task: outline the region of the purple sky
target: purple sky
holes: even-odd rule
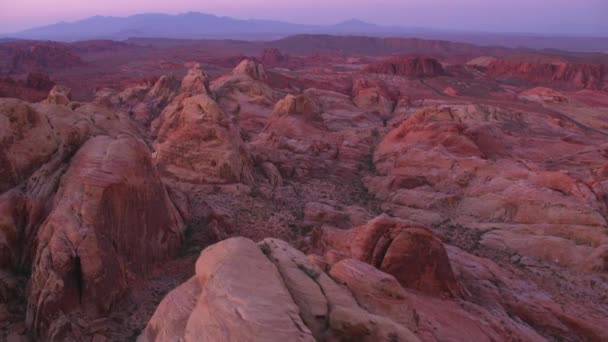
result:
[[[125,16],[138,13],[153,12],[174,13],[197,11],[240,18],[273,19],[301,23],[321,24],[334,23],[354,17],[379,24],[428,27],[433,28],[555,34],[587,34],[608,36],[608,0],[0,0],[0,32],[10,32],[61,21],[72,21],[95,15]]]

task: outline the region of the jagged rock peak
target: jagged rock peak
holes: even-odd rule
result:
[[[311,114],[317,112],[318,108],[315,102],[309,97],[305,95],[295,95],[288,94],[286,97],[279,101],[277,103],[274,108],[273,113],[280,116],[298,114],[302,115]]]
[[[71,101],[71,90],[67,87],[59,85],[55,85],[50,91],[47,98],[45,102],[52,104],[63,105],[68,105]]]
[[[168,97],[173,94],[177,92],[180,87],[180,79],[173,75],[163,75],[155,82],[153,86],[150,90],[149,95],[151,97],[161,97],[165,96]]]
[[[181,89],[184,92],[199,93],[203,93],[210,94],[209,85],[209,77],[204,71],[199,63],[195,63],[188,71],[186,75],[182,80]]]
[[[252,60],[246,59],[238,64],[234,69],[232,73],[235,74],[246,75],[256,80],[266,80],[267,76],[263,66],[259,64]]]

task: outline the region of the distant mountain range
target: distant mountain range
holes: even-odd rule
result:
[[[244,20],[195,12],[174,15],[166,14],[139,14],[126,17],[96,16],[73,22],[61,22],[56,24],[34,28],[11,34],[0,35],[0,40],[4,38],[65,41],[72,41],[102,39],[123,40],[134,37],[143,38],[210,39],[270,40],[297,34],[357,35],[386,37],[391,36],[406,36],[430,39],[439,39],[483,45],[544,49],[548,48],[589,52],[608,52],[608,38],[586,37],[550,37],[534,35],[485,33],[451,31],[417,27],[384,26],[353,19],[333,25],[308,25],[269,20]]]
[[[190,12],[176,15],[162,14],[139,14],[127,17],[94,16],[83,20],[72,22],[62,22],[52,25],[34,28],[8,35],[12,38],[31,39],[42,39],[64,41],[99,39],[123,40],[131,37],[158,38],[179,38],[183,39],[212,38],[265,39],[288,35],[305,33],[314,34],[401,34],[409,32],[428,30],[420,28],[406,28],[391,26],[381,26],[354,19],[332,25],[307,25],[268,20],[243,20],[195,12]]]

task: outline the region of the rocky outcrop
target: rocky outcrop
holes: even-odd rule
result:
[[[84,64],[82,59],[73,53],[68,45],[63,43],[53,42],[47,42],[16,42],[7,44],[1,48],[7,50],[8,58],[6,67],[9,73],[31,72],[44,71],[54,68],[68,68]]]
[[[183,92],[195,94],[198,94],[202,93],[210,95],[209,82],[209,77],[203,70],[200,65],[197,63],[191,67],[182,81],[180,91]],[[160,85],[154,93],[159,93]]]
[[[543,87],[537,87],[535,88],[529,89],[522,92],[518,95],[518,98],[524,100],[535,102],[542,104],[548,103],[551,104],[556,103],[560,104],[569,103],[568,98],[564,95],[552,89]]]
[[[34,240],[41,224],[46,218],[53,206],[53,197],[56,193],[59,181],[74,154],[84,142],[92,136],[103,134],[109,135],[134,134],[135,130],[133,126],[125,117],[93,104],[83,105],[74,110],[67,107],[44,103],[32,104],[12,99],[1,99],[0,104],[0,120],[2,124],[0,128],[0,153],[2,182],[0,180],[0,207],[7,209],[5,225],[0,231],[0,249],[10,250],[12,262],[0,262],[14,269],[28,269],[31,264]]]
[[[411,288],[437,295],[454,296],[460,296],[460,290],[452,270],[445,250],[441,241],[434,236],[432,232],[425,228],[390,218],[385,216],[381,216],[372,220],[366,224],[358,227],[346,230],[327,227],[318,232],[317,243],[321,249],[327,253],[363,261],[393,276],[406,288]]]
[[[377,134],[376,127],[382,126],[382,120],[378,112],[365,112],[352,103],[349,96],[329,91],[314,89],[309,89],[298,95],[289,95],[277,102],[265,128],[250,144],[257,159],[273,162],[285,177],[295,177],[300,178],[326,175],[328,170],[340,170],[339,173],[352,174],[361,167]]]
[[[55,85],[51,90],[46,100],[46,102],[50,104],[63,105],[68,105],[71,101],[71,90],[63,86]]]
[[[478,66],[481,71],[494,78],[501,80],[515,80],[534,85],[538,85],[555,86],[568,89],[582,89],[605,90],[608,86],[608,66],[604,64],[594,64],[561,62],[530,61],[509,60],[497,60]]]
[[[268,76],[263,66],[249,59],[245,59],[238,64],[230,73],[214,80],[211,84],[211,89],[215,95],[218,103],[225,113],[234,117],[241,129],[248,134],[257,134],[262,130],[267,121],[273,105],[280,97],[279,93],[270,87],[267,82]]]
[[[258,244],[243,238],[230,238],[205,249],[197,260],[195,276],[171,292],[163,299],[137,341],[234,341],[247,339],[275,341],[281,339],[328,341],[347,340],[378,341],[437,341],[467,339],[488,341],[509,339],[544,342],[549,336],[563,336],[574,339],[602,340],[606,336],[605,319],[591,310],[585,317],[594,323],[588,324],[578,317],[585,309],[578,305],[561,308],[553,299],[534,284],[520,279],[516,274],[488,260],[473,256],[453,247],[444,250],[445,260],[449,259],[462,292],[460,299],[441,298],[423,291],[404,288],[396,278],[360,260],[346,258],[336,261],[312,255],[308,257],[280,239],[266,239]],[[424,263],[428,252],[421,248],[410,251],[413,259]],[[423,279],[429,279],[426,275],[416,274]]]
[[[466,106],[421,109],[390,132],[378,146],[375,152],[375,165],[379,175],[368,179],[368,187],[383,203],[383,209],[393,215],[432,226],[441,226],[447,223],[475,228],[480,231],[482,244],[497,249],[539,258],[573,268],[583,267],[598,248],[606,244],[604,204],[598,202],[586,179],[594,176],[578,168],[572,172],[552,171],[553,161],[567,155],[581,165],[592,165],[591,155],[602,160],[606,157],[591,146],[604,138],[599,135],[594,135],[574,124],[565,122],[554,126],[552,115],[534,117],[517,112],[488,107]],[[586,234],[575,234],[569,230],[574,226]],[[564,136],[577,137],[577,144],[572,144]],[[587,152],[579,154],[582,145],[588,146]]]
[[[416,57],[410,58],[402,57],[387,60],[387,61],[367,66],[362,72],[367,73],[383,74],[401,76],[411,78],[427,78],[441,76],[445,75],[446,73],[442,65],[436,60],[432,58],[422,57]]]
[[[196,275],[171,293],[163,300],[138,341],[171,341],[181,339],[185,341],[237,341],[253,339],[269,341],[292,340],[296,341],[333,340],[390,341],[396,339],[403,341],[419,341],[407,326],[415,327],[413,312],[404,299],[402,303],[405,315],[399,318],[408,325],[400,324],[385,316],[374,314],[358,304],[349,289],[339,284],[309,261],[306,256],[281,240],[268,239],[258,244],[243,238],[232,238],[207,248],[201,254],[196,264]],[[368,283],[390,279],[389,275],[366,279]],[[379,293],[367,303],[383,298],[388,299],[386,294]],[[349,276],[345,270],[336,270],[336,274],[341,274],[345,279]],[[378,288],[389,285],[374,283]],[[358,295],[363,295],[361,289],[357,288]],[[399,286],[395,281],[391,286]]]
[[[299,36],[238,50],[249,43],[220,41],[172,46],[168,40],[133,40],[125,43],[95,42],[67,44],[91,64],[72,70],[54,66],[53,78],[70,85],[76,99],[87,99],[90,89],[99,89],[93,103],[70,101],[69,92],[58,86],[47,96],[49,80],[42,76],[11,75],[7,82],[45,93],[34,103],[0,98],[0,340],[134,340],[154,313],[140,340],[178,340],[461,341],[608,340],[606,299],[608,262],[608,126],[605,119],[608,97],[600,90],[576,90],[596,84],[602,56],[533,54],[510,57],[505,50],[416,40]],[[389,59],[362,72],[367,64],[383,59],[369,50],[414,53],[436,52],[441,61],[424,58]],[[295,55],[269,50],[264,53],[268,69],[244,56],[265,46],[276,46]],[[0,69],[6,70],[8,44],[35,46],[36,42],[0,43]],[[221,240],[201,254],[193,277],[192,267],[201,249]],[[195,59],[209,65],[210,76],[195,62],[182,62]],[[264,238],[278,236],[311,255],[306,256],[282,240]],[[463,65],[463,61],[482,54],[502,57],[481,57]],[[186,76],[156,76],[162,70]],[[495,68],[505,60],[518,66]],[[137,54],[136,64],[124,57]],[[231,72],[217,74],[238,64]]]
[[[384,118],[388,118],[392,114],[393,106],[393,101],[391,101],[385,86],[380,82],[367,79],[358,79],[353,82],[352,94],[354,103],[361,109],[372,112],[376,112]]]
[[[154,82],[145,82],[133,85],[119,92],[109,89],[101,89],[96,92],[95,102],[117,110],[122,110],[128,113],[133,120],[146,128],[150,126],[151,122],[158,117],[166,106],[177,96],[180,91],[182,80],[172,75],[165,75],[160,77]],[[194,71],[185,77],[186,83],[185,90],[190,91],[195,91],[205,88],[205,84],[208,84],[203,73],[199,69],[199,72]],[[186,89],[191,85],[192,89]],[[193,84],[198,82],[198,86]]]
[[[33,335],[50,340],[60,340],[73,333],[76,328],[66,317],[75,312],[81,312],[85,318],[94,319],[105,315],[125,292],[132,275],[145,273],[148,266],[175,253],[182,239],[182,222],[157,175],[147,149],[143,143],[133,138],[99,136],[88,141],[74,157],[62,180],[56,196],[54,207],[41,228],[36,239],[35,254],[29,286],[27,322]]]
[[[279,49],[273,48],[264,49],[262,53],[261,60],[262,63],[266,65],[272,65],[285,63],[289,61],[289,56],[286,55],[282,53]]]
[[[14,99],[0,99],[0,191],[5,191],[15,186],[26,179],[47,161],[59,150],[69,149],[82,143],[87,135],[95,131],[92,124],[84,119],[79,113],[75,113],[65,107],[51,106],[44,104],[32,104]]]
[[[156,139],[154,144],[155,156],[155,162],[163,176],[182,182],[196,184],[205,184],[239,182],[248,183],[251,179],[251,162],[247,152],[244,147],[239,130],[210,95],[206,91],[205,78],[201,71],[196,68],[187,75],[181,85],[186,89],[201,91],[196,93],[182,93],[172,101],[152,124],[152,129]]]

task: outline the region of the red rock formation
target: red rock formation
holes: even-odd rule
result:
[[[392,114],[393,106],[393,101],[391,101],[385,85],[380,82],[367,79],[358,79],[353,82],[352,94],[354,103],[360,108],[367,111],[379,113],[382,117],[387,118]]]
[[[49,91],[54,85],[54,83],[47,74],[36,72],[32,73],[28,73],[26,81],[26,86],[37,90],[44,91]]]
[[[279,97],[278,93],[267,85],[268,76],[263,66],[251,60],[245,59],[228,74],[221,77],[215,80],[211,83],[211,90],[215,94],[215,98],[222,109],[226,114],[235,117],[240,128],[247,134],[257,134],[262,130],[266,123],[272,107]]]
[[[14,73],[43,71],[56,68],[67,68],[77,66],[83,64],[81,58],[74,54],[69,47],[65,44],[53,42],[37,42],[33,44],[26,42],[16,42],[2,45],[1,49],[7,51],[9,57],[7,66],[6,67],[9,73]]]
[[[479,227],[483,232],[481,243],[494,248],[540,258],[572,268],[584,267],[597,248],[607,243],[606,236],[598,231],[596,227],[606,227],[603,204],[594,200],[595,195],[584,180],[592,176],[587,173],[575,177],[546,171],[549,164],[546,158],[557,158],[565,154],[572,154],[573,158],[582,158],[579,165],[594,165],[587,152],[602,160],[606,157],[591,148],[593,141],[603,141],[603,136],[590,134],[577,126],[552,126],[552,117],[539,115],[531,116],[496,108],[461,106],[419,110],[387,135],[378,146],[375,153],[377,176],[369,179],[368,187],[383,203],[383,209],[396,216],[432,225],[445,224],[446,220],[462,225]],[[584,239],[567,231],[573,226],[590,233]],[[577,145],[558,139],[567,131],[577,138]],[[588,145],[590,150],[579,157],[581,145]],[[528,161],[523,165],[514,158]],[[541,153],[537,146],[543,146]]]
[[[320,233],[318,244],[325,250],[335,250],[345,255],[368,263],[387,273],[393,275],[404,287],[417,289],[428,293],[455,296],[460,295],[460,290],[455,279],[444,248],[441,242],[428,230],[420,227],[410,226],[407,223],[381,216],[362,226],[348,230],[325,228]]]
[[[251,162],[247,152],[243,147],[243,143],[238,130],[219,106],[207,92],[206,83],[206,78],[202,76],[200,69],[196,69],[188,74],[182,83],[182,88],[187,91],[179,95],[166,107],[161,115],[151,125],[156,138],[154,145],[155,153],[155,162],[162,176],[170,178],[176,181],[197,184],[209,184],[241,182],[247,183],[251,181]],[[258,75],[262,72],[257,69],[253,70],[241,67]]]
[[[10,77],[0,78],[0,97],[16,98],[31,102],[37,102],[47,98],[48,93],[55,84],[46,74],[34,72],[28,74],[26,80],[16,80]]]
[[[386,341],[397,339],[403,341],[419,341],[406,325],[415,326],[413,313],[405,300],[401,301],[403,315],[399,318],[401,322],[396,322],[386,316],[370,313],[360,306],[348,289],[344,288],[310,262],[305,255],[280,240],[268,239],[258,244],[243,238],[233,238],[209,247],[202,252],[196,264],[196,275],[168,295],[161,303],[139,339],[143,341],[171,341],[179,339],[186,341],[248,339],[271,341],[289,340],[298,341],[333,340]],[[376,276],[376,278],[367,278],[370,287],[380,287],[386,276]],[[373,299],[366,301],[367,307],[373,305]],[[336,270],[336,274],[347,276],[345,272]],[[357,287],[358,296],[364,294]],[[362,269],[369,272],[374,270]]]
[[[113,138],[105,136],[99,136],[88,141],[74,157],[58,191],[53,209],[36,238],[36,248],[29,288],[27,322],[34,336],[51,340],[59,340],[67,337],[73,329],[78,329],[66,316],[74,312],[82,312],[86,318],[93,319],[105,316],[127,289],[132,274],[144,274],[148,266],[175,253],[182,239],[181,220],[157,175],[146,147],[141,141],[128,137]]]
[[[503,80],[516,80],[530,84],[554,86],[573,89],[584,89],[603,90],[608,89],[608,66],[601,64],[575,63],[561,62],[537,62],[502,60],[497,60],[480,67],[480,69],[491,77]]]
[[[281,52],[279,49],[273,48],[264,49],[262,53],[261,60],[262,63],[266,65],[275,65],[284,63],[289,61],[289,57]]]
[[[78,99],[83,88],[101,86],[93,103],[72,101],[64,87],[56,86],[39,104],[0,98],[0,340],[35,338],[43,340],[132,340],[139,333],[161,299],[175,284],[191,279],[164,298],[142,336],[142,340],[261,339],[479,341],[608,340],[605,273],[608,269],[608,152],[606,115],[608,96],[601,90],[568,91],[567,86],[594,79],[593,72],[565,71],[549,88],[529,88],[526,74],[541,81],[551,78],[534,66],[515,72],[521,79],[492,75],[486,70],[500,59],[482,57],[464,65],[457,64],[492,49],[417,40],[309,36],[272,43],[180,42],[150,39],[139,45],[103,42],[61,44],[82,55],[94,68],[54,69],[53,78],[67,81]],[[433,57],[450,64],[448,76],[420,82],[417,78],[440,70],[436,62],[412,61],[385,68],[394,74],[410,73],[411,78],[359,72],[378,55],[352,55],[352,51],[386,51],[404,53],[404,49],[441,51]],[[275,50],[266,53],[280,67],[267,70],[255,61],[240,59],[265,47],[299,43],[281,50],[305,54],[318,51],[317,57],[291,57],[283,63]],[[518,63],[546,64],[601,65],[602,56],[581,56],[519,58]],[[49,86],[45,76],[12,82],[32,90]],[[258,244],[235,235],[253,238],[279,237],[317,255],[305,256],[281,240],[267,239]],[[192,277],[192,265],[199,251],[217,240],[226,240],[205,250]],[[183,79],[158,73],[182,74],[184,65],[190,66]],[[0,67],[10,60],[0,45]],[[185,244],[176,257],[184,222]],[[206,73],[192,59],[209,65]]]
[[[51,90],[46,100],[46,102],[50,104],[63,105],[68,105],[71,101],[71,90],[65,87],[59,85],[55,85]]]
[[[401,57],[403,58],[398,58],[390,59],[384,62],[367,66],[363,71],[366,73],[372,73],[394,75],[412,78],[425,78],[441,76],[445,75],[446,73],[441,64],[436,60],[432,58],[421,57],[409,58]]]
[[[540,87],[535,88],[526,90],[522,92],[518,95],[518,98],[525,100],[541,103],[567,103],[569,102],[567,97],[552,89],[548,88]]]

